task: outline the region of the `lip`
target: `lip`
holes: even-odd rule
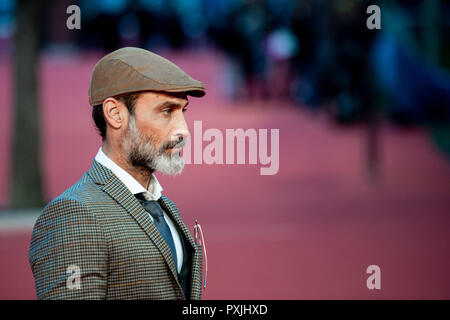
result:
[[[179,147],[177,148],[171,148],[169,149],[173,152],[180,152],[181,150],[181,148]]]

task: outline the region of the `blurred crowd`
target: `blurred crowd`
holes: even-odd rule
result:
[[[201,49],[214,47],[224,53],[228,62],[223,74],[224,88],[231,99],[284,99],[315,109],[324,109],[340,122],[349,123],[366,119],[379,112],[384,112],[399,123],[448,122],[450,117],[450,1],[438,0],[378,1],[354,0],[152,0],[78,0],[48,1],[42,45],[46,47],[69,46],[78,50],[99,49],[110,51],[123,46],[138,46],[157,51],[165,49]],[[69,33],[61,27],[68,15],[61,15],[70,4],[76,4],[81,8],[82,28],[77,32]],[[7,37],[13,23],[14,0],[2,0],[0,8],[0,37]],[[381,7],[381,30],[370,30],[365,26],[369,15],[366,10],[372,3]]]

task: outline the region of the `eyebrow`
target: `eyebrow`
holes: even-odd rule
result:
[[[183,107],[181,103],[170,101],[167,101],[163,102],[156,107],[160,110],[167,107],[171,107],[186,108],[189,103],[189,102]]]

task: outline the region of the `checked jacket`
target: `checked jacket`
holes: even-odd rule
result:
[[[191,253],[191,283],[190,298],[184,295],[170,250],[154,225],[151,217],[136,198],[110,170],[94,160],[91,169],[84,174],[80,180],[47,205],[35,223],[29,253],[29,260],[35,281],[36,292],[39,299],[200,299],[202,280],[202,252],[201,245],[196,244],[181,217],[178,209],[172,201],[163,195],[160,200],[161,206],[182,231]]]

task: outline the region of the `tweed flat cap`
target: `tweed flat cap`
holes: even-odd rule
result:
[[[121,94],[142,91],[185,92],[189,95],[197,97],[201,97],[205,95],[205,87],[203,83],[192,78],[176,65],[168,60],[158,55],[144,49],[132,47],[126,47],[117,50],[105,56],[97,62],[92,72],[89,88],[89,101],[92,106],[101,105],[106,98],[116,96]]]

